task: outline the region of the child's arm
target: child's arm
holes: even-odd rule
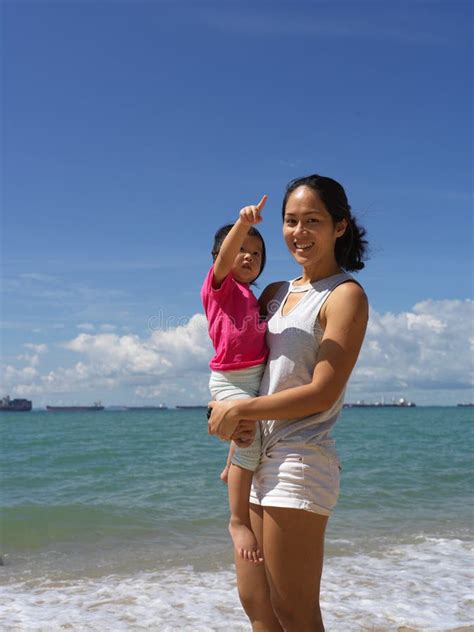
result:
[[[225,238],[223,242],[214,264],[214,273],[213,286],[217,289],[230,272],[250,227],[263,221],[260,214],[267,200],[267,195],[264,195],[258,204],[242,208],[240,212],[239,218]]]

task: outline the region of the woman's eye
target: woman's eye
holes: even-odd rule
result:
[[[254,255],[252,256],[259,257],[261,256],[260,253],[261,252],[255,251],[252,254]]]
[[[287,219],[286,222],[287,225],[293,225],[295,222],[295,220],[291,219]]]

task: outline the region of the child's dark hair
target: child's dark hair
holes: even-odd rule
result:
[[[225,238],[232,228],[234,224],[229,224],[221,227],[215,234],[214,241],[212,251],[212,256],[214,261],[216,259]],[[262,247],[261,264],[259,273],[252,283],[254,283],[261,274],[265,266],[266,260],[266,252],[265,243],[261,234],[254,226],[251,226],[248,232],[248,235],[257,237],[261,240]]]
[[[367,258],[368,242],[364,239],[366,232],[364,228],[358,225],[353,215],[344,189],[338,182],[330,178],[315,174],[293,180],[288,184],[283,201],[282,210],[282,216],[284,220],[286,204],[291,193],[300,186],[306,186],[312,189],[318,194],[332,218],[334,223],[346,219],[348,223],[344,234],[336,240],[335,249],[336,262],[347,271],[358,271],[364,268],[363,259]]]

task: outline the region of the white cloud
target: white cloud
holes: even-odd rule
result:
[[[398,393],[403,396],[406,390],[418,391],[457,390],[472,388],[473,367],[472,362],[473,340],[473,302],[469,300],[454,300],[436,301],[428,300],[416,304],[411,311],[398,314],[371,312],[366,339],[357,365],[351,379],[351,388],[353,392],[364,393]]]
[[[34,281],[41,283],[60,283],[60,279],[54,276],[42,273],[31,272],[33,273],[26,273],[18,274],[19,278]]]
[[[84,331],[93,331],[95,330],[95,326],[91,323],[81,323],[77,325],[77,328]]]
[[[30,367],[17,368],[7,365],[3,370],[3,383],[13,394],[23,396],[48,396],[60,393],[75,393],[100,389],[105,389],[110,392],[122,388],[131,388],[139,398],[167,398],[171,397],[200,402],[207,401],[208,361],[212,353],[205,316],[196,313],[186,324],[163,331],[153,331],[145,340],[133,334],[119,335],[112,333],[82,333],[61,345],[64,349],[82,355],[82,360],[69,367],[62,367],[40,374],[35,367],[38,362],[25,355],[23,361],[29,361]]]
[[[120,335],[111,333],[90,334],[82,333],[72,340],[63,344],[65,348],[84,355],[95,367],[100,367],[104,374],[117,375],[151,375],[157,377],[205,369],[212,350],[208,338],[206,321],[203,315],[195,314],[187,324],[167,330],[153,331],[148,338],[144,340],[133,334]]]
[[[16,359],[27,364],[30,367],[38,367],[40,360],[40,355],[46,353],[48,349],[47,344],[42,344],[24,343],[24,347],[33,351],[33,354],[21,354],[16,356]],[[21,371],[27,371],[28,367],[21,369]],[[36,376],[36,370],[33,376]]]
[[[159,402],[170,402],[196,404],[204,404],[211,399],[208,386],[209,378],[207,372],[188,376],[186,382],[171,380],[164,380],[159,383],[148,386],[140,386],[135,389],[135,393],[138,397]]]
[[[25,347],[32,350],[33,351],[38,354],[42,354],[46,352],[48,349],[48,345],[44,344],[25,343],[24,346]]]
[[[20,381],[25,383],[26,385],[31,386],[33,382],[33,380],[39,376],[38,371],[34,367],[30,366],[25,367],[18,369],[9,365],[5,367],[4,372],[5,380],[7,383],[13,381]]]
[[[76,396],[82,392],[94,391],[94,397],[122,399],[124,393],[134,398],[179,403],[206,403],[208,396],[208,362],[212,354],[205,316],[196,313],[187,323],[166,329],[152,331],[145,338],[131,333],[120,335],[112,332],[82,333],[61,345],[63,350],[80,355],[80,360],[68,367],[59,366],[48,371],[39,371],[39,360],[46,350],[45,345],[26,344],[35,354],[21,358],[28,365],[22,367],[6,366],[3,370],[4,391],[15,395],[49,397],[56,393],[68,393]],[[453,300],[437,301],[427,300],[417,304],[409,311],[396,314],[371,312],[365,344],[349,385],[348,399],[391,397],[421,398],[420,403],[454,403],[471,398],[473,335],[473,302],[469,300]]]
[[[394,19],[398,16],[391,16],[390,20],[385,20],[381,14],[373,13],[371,21],[365,19],[353,17],[342,20],[320,15],[315,16],[311,13],[305,15],[301,12],[292,16],[284,15],[274,11],[271,16],[260,11],[231,11],[226,7],[225,13],[216,10],[200,12],[199,17],[211,28],[229,34],[235,34],[245,36],[254,35],[260,38],[265,37],[306,36],[319,39],[326,38],[335,39],[339,38],[368,41],[373,40],[393,41],[418,44],[423,43],[441,44],[449,41],[448,37],[432,31],[414,26],[403,19]]]
[[[111,332],[116,330],[118,328],[114,325],[110,324],[105,323],[107,324],[104,324],[100,325],[100,330],[106,332]]]
[[[10,293],[21,299],[26,298],[30,304],[32,299],[55,308],[62,308],[66,306],[75,307],[91,304],[103,304],[108,301],[118,301],[123,302],[128,297],[128,293],[120,289],[108,289],[88,286],[84,283],[70,282],[64,279],[41,273],[24,273],[12,278],[2,278],[2,290],[6,293]]]
[[[172,366],[165,357],[161,356],[148,347],[148,343],[143,341],[136,335],[129,335],[119,336],[115,334],[105,333],[94,335],[83,333],[63,345],[66,349],[85,355],[94,366],[101,367],[105,374],[115,375],[124,374],[148,374],[152,372],[158,375]]]

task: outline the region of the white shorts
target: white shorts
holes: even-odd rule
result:
[[[313,444],[292,443],[283,441],[276,443],[273,447],[263,451],[260,463],[254,474],[250,498],[250,503],[265,506],[300,509],[324,515],[329,516],[337,501],[339,493],[340,477],[340,464],[335,452]]]
[[[265,364],[260,364],[249,368],[232,371],[212,371],[209,383],[209,387],[213,398],[218,401],[243,399],[258,396],[261,379],[265,368]],[[261,447],[260,424],[256,421],[256,433],[253,443],[247,448],[240,448],[236,446],[234,454],[232,459],[232,463],[248,470],[255,471],[258,465],[261,454]]]

